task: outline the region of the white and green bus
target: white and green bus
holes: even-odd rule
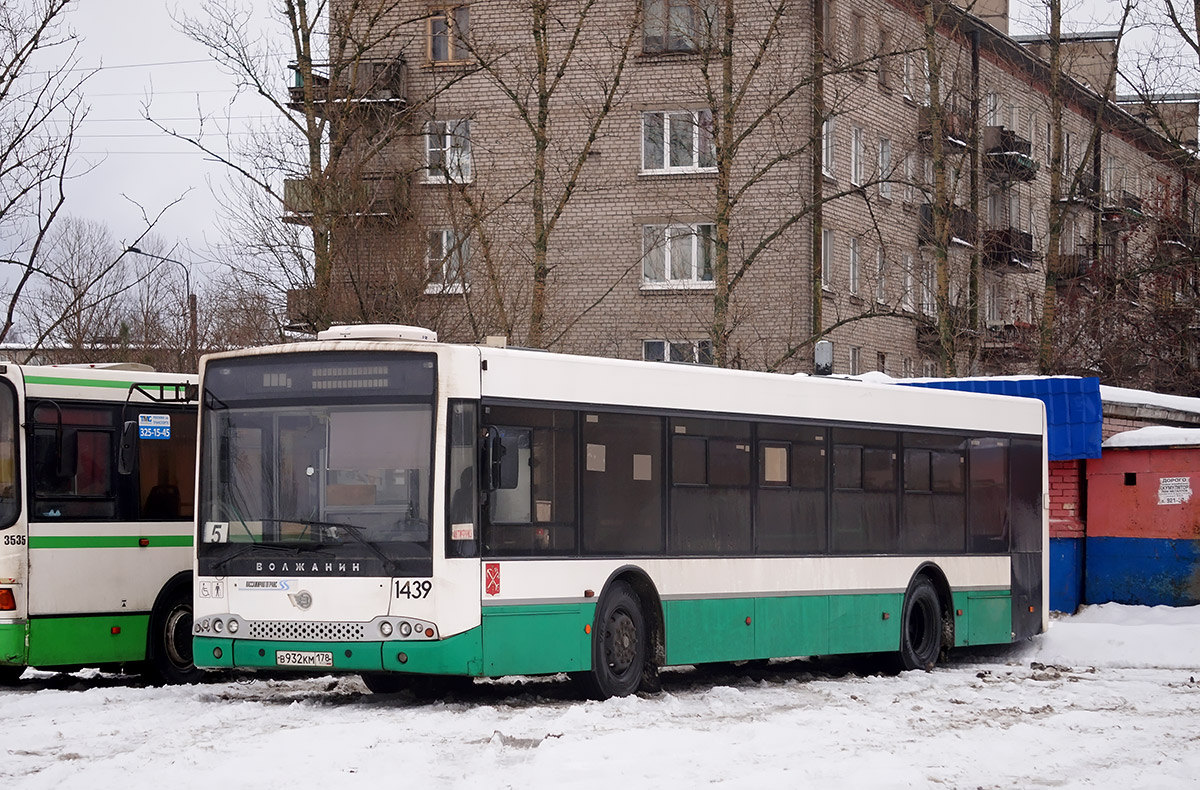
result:
[[[85,667],[135,667],[161,682],[190,682],[201,676],[191,660],[191,567],[194,521],[196,430],[195,376],[154,373],[144,366],[26,366],[0,362],[0,682],[16,682],[27,667],[61,670]]]
[[[442,679],[574,672],[598,698],[657,688],[659,667],[783,657],[873,652],[893,654],[905,668],[930,668],[954,646],[1006,643],[1041,632],[1047,627],[1045,420],[1040,401],[841,380],[573,356],[486,346],[438,344],[427,331],[403,327],[336,327],[312,341],[208,356],[202,365],[194,642],[197,666],[262,670],[315,669],[360,673],[372,691],[438,688]]]

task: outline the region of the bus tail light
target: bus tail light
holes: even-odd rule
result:
[[[12,589],[8,588],[0,588],[0,611],[16,611],[16,606],[15,597]]]

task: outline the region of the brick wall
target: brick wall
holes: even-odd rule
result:
[[[1084,462],[1079,460],[1049,462],[1050,488],[1050,538],[1083,538],[1085,533],[1082,509],[1084,500],[1083,485],[1084,480],[1083,467]]]

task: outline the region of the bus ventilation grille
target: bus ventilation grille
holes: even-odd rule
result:
[[[319,641],[362,641],[364,637],[364,625],[360,623],[326,622],[293,622],[253,621],[248,623],[247,636],[252,639]]]

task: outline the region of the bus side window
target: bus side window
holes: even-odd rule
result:
[[[503,467],[499,488],[490,492],[484,546],[486,553],[513,556],[574,553],[576,547],[575,482],[576,474],[575,413],[566,410],[486,406],[486,422],[499,433]]]
[[[12,387],[6,383],[0,383],[0,530],[15,522],[19,512],[19,494],[17,488],[17,479],[16,396]]]
[[[969,550],[975,552],[1008,552],[1009,507],[1008,450],[1009,440],[1001,438],[978,438],[971,440],[969,454],[970,498],[970,540]]]
[[[833,474],[832,551],[836,553],[891,552],[898,550],[896,485],[898,464],[896,432],[850,428],[835,428],[832,432],[833,444]]]
[[[478,553],[477,515],[478,511],[477,456],[477,405],[469,401],[451,401],[449,405],[449,444],[448,448],[446,516],[447,532],[446,557],[475,557]]]
[[[195,453],[197,417],[195,413],[170,413],[170,439],[142,439],[138,441],[138,498],[141,518],[159,520],[191,520],[194,510]]]
[[[32,518],[59,520],[74,518],[82,519],[113,518],[116,514],[115,481],[115,434],[113,410],[108,405],[100,408],[74,404],[67,406],[43,401],[33,408],[32,492],[34,501]]]

